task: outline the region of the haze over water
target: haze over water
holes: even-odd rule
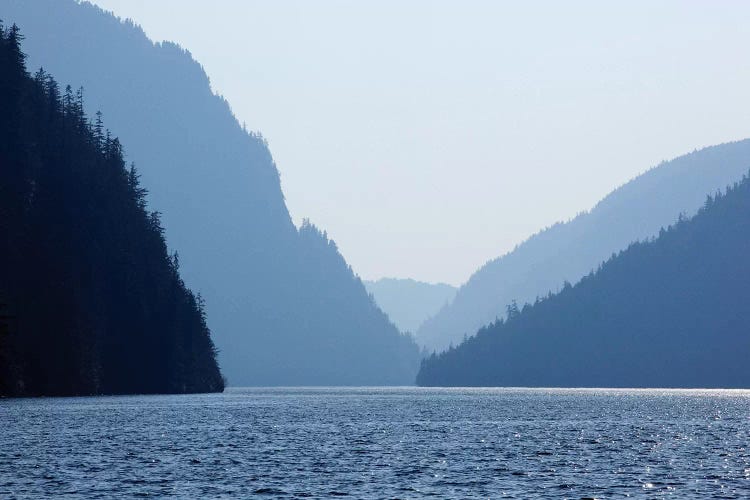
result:
[[[480,1],[375,2],[311,1],[93,0],[98,5],[139,23],[153,40],[171,40],[184,46],[204,65],[215,90],[227,97],[239,119],[268,139],[279,168],[287,204],[297,224],[306,216],[328,232],[362,278],[398,277],[462,285],[481,264],[507,252],[539,230],[593,206],[603,195],[659,162],[701,147],[748,136],[750,68],[745,65],[750,5],[744,2],[705,2],[690,0],[609,2],[575,1],[494,2]]]
[[[322,498],[341,495],[362,498],[478,497],[507,498],[551,497],[558,498],[747,498],[750,492],[750,391],[668,390],[455,389],[380,388],[232,389],[221,395],[153,396],[0,400],[0,414],[6,426],[0,437],[0,498],[30,498],[52,494],[91,498],[148,496],[211,497],[266,495],[270,497]]]
[[[333,498],[750,498],[750,265],[750,116],[747,18],[750,4],[732,10],[693,1],[606,5],[600,2],[466,3],[312,2],[91,0],[135,20],[126,22],[84,0],[0,0],[0,498]],[[735,387],[743,390],[527,389],[513,387]],[[377,276],[410,276],[364,283]],[[615,189],[650,165],[658,165]]]

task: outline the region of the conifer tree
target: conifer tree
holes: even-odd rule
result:
[[[220,391],[224,386],[202,306],[180,278],[177,258],[168,254],[158,213],[146,211],[146,190],[140,184],[135,165],[126,168],[122,144],[105,129],[100,113],[91,125],[84,111],[83,88],[74,93],[68,85],[61,97],[56,81],[41,68],[32,77],[26,73],[20,31],[15,27],[0,30],[0,174],[0,395],[48,395]]]

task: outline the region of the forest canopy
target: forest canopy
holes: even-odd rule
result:
[[[122,143],[105,129],[99,112],[93,121],[84,112],[84,89],[62,88],[43,68],[29,76],[19,28],[15,25],[0,30],[0,173],[0,395],[46,395],[203,392],[224,390],[224,382],[216,362],[216,352],[207,327],[203,301],[187,288],[180,277],[178,255],[168,253],[158,212],[146,210],[146,189],[140,185],[137,167],[125,163]]]
[[[692,219],[683,216],[653,239],[633,244],[610,259],[575,285],[566,284],[561,291],[521,307],[512,304],[505,319],[489,325],[458,346],[424,360],[417,379],[419,385],[462,386],[627,387],[718,387],[723,388],[750,387],[750,371],[746,366],[750,353],[750,313],[746,305],[750,302],[750,267],[746,263],[750,250],[750,180],[746,177],[723,193],[708,196],[703,207]]]

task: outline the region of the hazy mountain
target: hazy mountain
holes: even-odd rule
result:
[[[509,309],[508,319],[489,326],[456,348],[424,360],[417,382],[422,385],[620,387],[750,387],[750,369],[746,361],[750,355],[750,264],[750,180],[746,178],[722,196],[707,200],[703,209],[691,220],[682,219],[667,230],[661,231],[658,239],[632,245],[574,286],[566,285],[562,291],[520,311],[512,305]]]
[[[83,113],[80,97],[68,87],[62,91],[54,78],[40,71],[32,78],[26,73],[17,30],[12,26],[5,35],[0,29],[0,171],[0,291],[6,318],[0,333],[0,395],[55,395],[121,393],[172,393],[222,391],[224,386],[200,301],[186,288],[180,277],[177,259],[168,255],[158,214],[146,211],[145,190],[140,186],[136,169],[126,170],[120,142],[106,134],[99,119],[92,126]]]
[[[456,288],[450,285],[442,283],[435,284],[422,282],[411,279],[382,278],[376,281],[364,281],[365,288],[373,295],[376,302],[402,332],[415,332],[420,325],[429,317],[436,313],[453,298],[456,292]]]
[[[327,236],[309,224],[298,230],[290,219],[280,187],[279,175],[264,139],[241,128],[224,99],[212,93],[206,73],[187,51],[171,43],[153,44],[138,26],[120,20],[92,5],[71,0],[0,0],[0,18],[23,26],[31,67],[42,66],[75,87],[83,85],[86,110],[101,110],[112,131],[123,140],[127,160],[136,162],[149,193],[149,205],[162,213],[168,246],[179,249],[182,274],[187,284],[203,295],[223,371],[233,385],[378,384],[411,384],[418,364],[418,349],[411,339],[400,334],[375,304]]]
[[[650,237],[677,218],[678,214],[693,215],[708,195],[738,180],[750,166],[750,139],[706,148],[658,165],[612,192],[589,211],[566,223],[559,223],[533,236],[509,253],[484,265],[459,289],[454,300],[433,317],[427,320],[415,334],[419,343],[440,350],[459,343],[465,335],[472,335],[481,327],[504,315],[506,306],[514,300],[520,303],[533,302],[535,298],[560,289],[564,281],[575,283],[606,259],[632,242]]]

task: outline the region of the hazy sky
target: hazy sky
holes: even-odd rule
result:
[[[139,23],[153,40],[174,40],[192,52],[210,76],[214,90],[228,98],[239,120],[266,136],[279,169],[287,203],[296,223],[306,216],[329,233],[356,272],[368,279],[390,276],[461,284],[482,263],[506,252],[537,230],[589,208],[612,189],[660,161],[708,145],[750,136],[750,2],[666,1],[588,2],[402,1],[95,0],[96,4]]]

